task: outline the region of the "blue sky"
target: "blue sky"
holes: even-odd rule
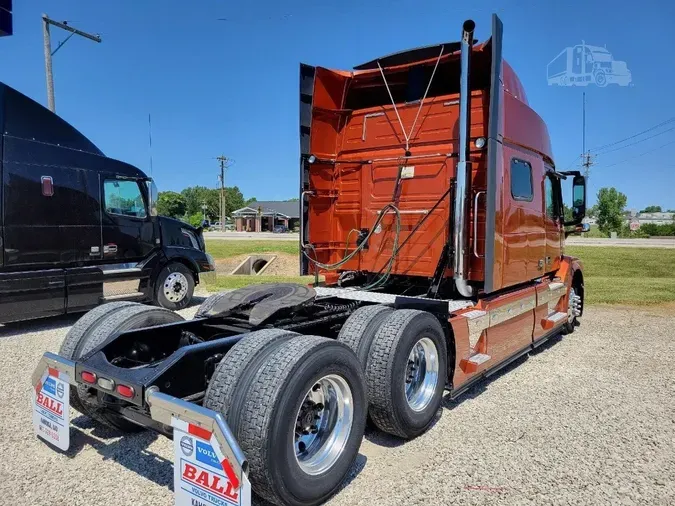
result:
[[[477,23],[477,38],[484,40],[489,34],[491,12],[498,12],[505,26],[505,55],[523,82],[531,105],[548,124],[558,168],[567,168],[581,152],[581,89],[547,86],[546,66],[564,47],[581,43],[607,47],[617,60],[625,60],[633,75],[633,87],[587,87],[587,144],[589,148],[619,140],[675,116],[675,71],[672,53],[675,42],[675,2],[646,0],[638,2],[513,0],[458,2],[430,0],[303,0],[240,2],[208,0],[193,2],[162,0],[75,1],[15,0],[15,36],[0,39],[0,80],[46,104],[41,19],[41,12],[103,37],[102,45],[75,36],[53,57],[57,112],[93,140],[108,156],[122,159],[149,172],[148,114],[152,114],[153,174],[161,190],[179,190],[188,185],[217,185],[217,156],[223,153],[237,161],[227,174],[227,185],[238,185],[245,195],[267,200],[297,196],[298,150],[298,62],[348,69],[354,65],[401,49],[458,39],[462,20],[472,17]],[[628,195],[629,208],[641,208],[652,203],[675,209],[673,145],[639,156],[675,139],[673,131],[598,158],[590,179],[591,204],[599,187],[614,186]],[[53,46],[66,34],[52,28]]]

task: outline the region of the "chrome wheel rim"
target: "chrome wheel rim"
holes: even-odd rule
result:
[[[294,431],[292,439],[296,460],[303,471],[308,474],[315,475],[321,474],[333,466],[340,456],[349,438],[354,417],[352,392],[345,379],[332,373],[319,379],[306,394],[296,416]]]
[[[429,406],[435,394],[439,378],[439,362],[438,353],[435,343],[429,338],[426,337],[419,339],[413,347],[409,355],[404,380],[405,392],[407,401],[411,409],[418,412],[423,410]]]
[[[164,281],[163,292],[165,296],[170,302],[177,303],[184,299],[188,290],[188,281],[185,275],[179,272],[171,272]]]
[[[577,295],[575,289],[571,287],[568,302],[568,323],[571,324],[575,321],[573,320],[580,315],[581,303],[581,297]]]

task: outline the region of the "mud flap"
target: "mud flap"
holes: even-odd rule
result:
[[[33,399],[33,425],[36,435],[51,444],[64,451],[68,450],[70,440],[69,435],[69,411],[70,379],[68,374],[53,367],[46,366],[42,369],[39,381],[34,386],[32,395]]]
[[[175,505],[180,506],[251,506],[251,486],[247,476],[248,464],[241,449],[221,415],[203,407],[162,393],[151,387],[146,392],[146,399],[152,419],[173,428],[174,450],[174,477]],[[33,395],[33,422],[36,435],[64,451],[69,448],[69,395],[70,385],[76,386],[75,373],[76,363],[52,353],[45,353],[32,375]]]
[[[197,504],[207,506],[244,506],[251,504],[251,487],[245,472],[237,473],[228,458],[224,456],[217,438],[212,432],[174,417],[171,424],[174,429],[174,486],[176,506],[193,506]]]
[[[248,465],[242,451],[221,415],[211,410],[150,389],[146,396],[153,420],[170,425],[173,429],[174,451],[174,489],[176,506],[251,506],[251,486],[247,477]]]

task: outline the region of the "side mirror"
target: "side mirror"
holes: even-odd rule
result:
[[[575,176],[573,180],[573,215],[576,220],[581,220],[585,217],[586,207],[586,181],[584,176]]]
[[[152,179],[147,179],[146,182],[148,192],[149,208],[149,212],[150,216],[158,216],[157,208],[158,196],[158,191],[157,187]]]
[[[584,176],[580,175],[575,175],[573,179],[572,202],[572,209],[573,219],[569,222],[565,222],[565,226],[572,226],[581,224],[586,212],[586,180]]]

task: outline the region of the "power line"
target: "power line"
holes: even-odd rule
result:
[[[649,128],[640,132],[620,140],[610,143],[596,147],[591,150],[596,152],[615,145],[620,144],[628,140],[630,140],[646,133],[652,131],[672,122],[675,121],[675,117],[673,117]]]
[[[604,168],[608,168],[624,163],[633,159],[638,158],[651,153],[658,150],[673,144],[675,144],[675,140],[669,142],[651,150],[642,153],[625,159],[603,167]]]
[[[634,142],[612,149],[599,153],[595,153],[603,155],[623,149],[643,142],[663,134],[671,131],[675,130],[675,126],[670,128],[662,131]]]

